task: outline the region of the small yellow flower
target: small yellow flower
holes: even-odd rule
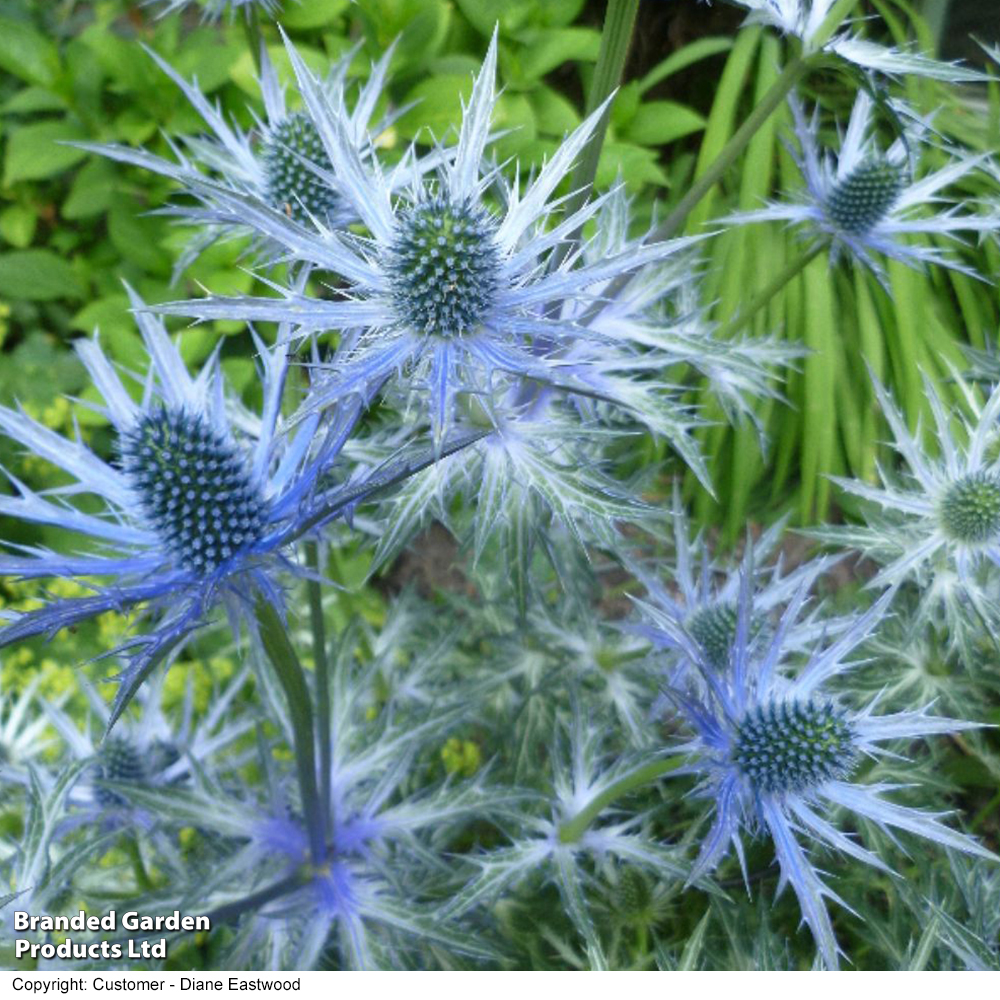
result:
[[[447,773],[451,775],[459,775],[463,777],[472,777],[477,771],[481,764],[481,752],[478,744],[470,740],[461,740],[456,737],[451,737],[441,750],[441,758]]]

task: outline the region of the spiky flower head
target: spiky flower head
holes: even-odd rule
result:
[[[836,183],[830,193],[826,207],[828,216],[833,224],[846,232],[863,237],[882,221],[897,201],[904,185],[904,172],[901,166],[884,158],[878,157],[860,163]]]
[[[807,560],[786,574],[779,550],[786,522],[780,519],[757,539],[748,541],[742,564],[714,559],[702,533],[691,531],[676,483],[673,498],[674,556],[670,582],[661,582],[658,565],[656,571],[634,559],[628,566],[648,592],[648,599],[635,601],[645,620],[633,629],[651,641],[660,650],[670,651],[670,672],[686,673],[692,664],[699,661],[723,674],[729,667],[738,632],[740,587],[753,575],[746,642],[755,647],[769,642],[781,611],[803,587],[808,591],[832,564],[827,558]],[[831,635],[847,626],[848,619],[820,618],[818,606],[795,619],[785,638],[786,649],[807,648],[822,634]]]
[[[861,549],[881,566],[872,586],[908,581],[919,587],[921,615],[945,625],[952,640],[964,647],[971,630],[994,618],[992,608],[999,579],[995,568],[1000,557],[1000,463],[994,447],[1000,415],[1000,387],[993,388],[983,403],[979,391],[954,370],[948,382],[954,391],[954,406],[944,401],[936,384],[924,375],[924,394],[933,416],[933,424],[913,434],[888,390],[872,375],[876,396],[893,435],[893,446],[902,462],[902,469],[884,467],[877,485],[845,478],[834,478],[840,488],[862,500],[867,526],[829,526],[809,531],[816,538]]]
[[[855,733],[846,713],[830,703],[807,699],[774,701],[756,706],[745,714],[736,729],[732,759],[749,784],[760,793],[779,794],[807,791],[829,780],[849,778],[858,760]]]
[[[292,320],[297,338],[330,331],[350,331],[308,402],[313,410],[353,394],[366,399],[383,389],[420,393],[437,444],[467,410],[477,409],[489,420],[498,408],[505,418],[534,404],[536,394],[524,386],[527,379],[563,393],[595,394],[620,411],[635,410],[639,418],[680,438],[674,413],[661,418],[652,405],[655,392],[633,386],[658,364],[649,355],[639,363],[637,344],[615,352],[613,337],[587,326],[576,312],[564,314],[566,304],[596,304],[606,283],[618,275],[640,272],[690,245],[690,239],[648,245],[635,243],[600,259],[558,258],[557,247],[601,209],[602,198],[567,215],[555,193],[594,131],[604,108],[588,117],[529,182],[511,189],[486,153],[495,106],[496,42],[493,38],[465,110],[456,148],[432,153],[438,165],[432,176],[411,166],[408,158],[391,171],[363,158],[353,135],[324,98],[321,86],[290,43],[288,49],[308,114],[314,121],[345,201],[364,223],[366,239],[341,237],[329,230],[306,235],[288,220],[259,214],[252,224],[315,274],[333,274],[347,284],[340,298],[312,298],[285,289],[282,298],[211,298],[156,307],[162,311],[205,319],[221,316],[250,320]],[[570,352],[590,340],[589,353],[575,364]],[[644,393],[650,397],[641,411],[631,404]],[[602,379],[597,390],[585,376],[586,370]]]
[[[223,684],[214,685],[205,709],[194,711],[194,674],[188,671],[182,704],[167,707],[164,672],[153,677],[137,691],[132,710],[125,712],[111,733],[105,736],[114,711],[96,687],[83,676],[76,684],[86,703],[85,711],[71,714],[57,703],[43,701],[44,719],[59,736],[62,756],[35,768],[35,779],[45,788],[55,785],[59,775],[52,772],[53,763],[71,766],[77,771],[65,794],[65,815],[57,828],[65,835],[85,825],[97,825],[103,829],[129,827],[149,830],[156,826],[149,811],[132,802],[133,792],[186,786],[193,774],[214,776],[217,780],[231,775],[239,758],[234,752],[237,741],[253,727],[253,719],[233,712],[234,703],[246,689],[247,672],[244,668]],[[16,779],[25,786],[31,783],[27,775]]]
[[[278,422],[289,360],[285,347],[269,348],[258,341],[264,404],[251,436],[230,419],[240,408],[227,398],[217,354],[192,378],[163,326],[143,311],[138,319],[150,364],[138,403],[95,340],[78,342],[78,354],[106,404],[99,409],[117,436],[117,460],[108,462],[80,439],[69,441],[19,410],[0,407],[0,428],[10,439],[69,474],[73,489],[44,497],[8,473],[14,496],[0,496],[0,514],[40,525],[56,525],[78,534],[96,548],[93,555],[63,555],[40,548],[15,556],[0,556],[0,575],[31,579],[57,577],[87,581],[90,596],[54,598],[37,610],[2,614],[10,623],[0,630],[0,647],[37,635],[47,635],[105,612],[145,607],[152,626],[148,633],[129,638],[116,652],[128,651],[129,665],[123,674],[112,722],[147,674],[222,602],[238,621],[258,594],[280,604],[275,572],[292,566],[285,553],[306,523],[322,523],[330,498],[317,484],[342,445],[357,412],[346,413],[317,435],[318,421],[310,419],[286,436]],[[67,497],[89,494],[101,505],[98,510],[73,505]],[[145,311],[145,304],[133,295],[133,305]]]
[[[497,222],[486,209],[470,201],[456,202],[441,196],[432,196],[407,208],[397,218],[395,238],[386,252],[386,270],[391,280],[391,294],[399,322],[429,337],[451,338],[475,333],[494,305],[501,263],[500,250],[496,242]]]
[[[972,839],[943,825],[937,815],[894,803],[883,796],[896,787],[885,783],[866,785],[854,781],[859,761],[881,754],[880,743],[968,729],[973,723],[930,716],[926,709],[876,716],[874,701],[857,711],[827,689],[830,681],[848,672],[854,665],[846,658],[876,630],[896,592],[888,590],[832,642],[817,640],[803,668],[796,669],[799,651],[788,647],[787,638],[807,596],[808,581],[802,581],[766,645],[750,642],[751,586],[745,577],[739,591],[737,635],[726,671],[721,673],[699,649],[691,649],[702,684],[670,687],[669,696],[694,735],[675,750],[686,758],[678,772],[700,777],[700,793],[714,803],[714,821],[703,842],[691,877],[713,870],[732,846],[743,862],[742,833],[760,830],[771,838],[780,869],[778,891],[790,883],[826,966],[836,967],[839,952],[824,898],[838,900],[800,843],[802,837],[885,871],[886,862],[835,827],[831,816],[840,807],[883,826],[901,829],[966,853],[994,859],[991,853]]]
[[[265,114],[261,118],[253,111],[256,127],[246,131],[228,117],[199,90],[196,81],[187,82],[174,68],[150,48],[148,54],[181,91],[205,123],[207,133],[171,141],[174,160],[121,145],[80,144],[82,148],[165,176],[178,182],[181,192],[198,202],[170,205],[164,210],[202,228],[181,257],[174,271],[179,274],[215,238],[252,233],[266,263],[280,255],[260,234],[279,216],[295,230],[342,229],[359,220],[357,212],[343,196],[342,183],[325,151],[314,114],[307,108],[293,111],[266,49],[261,47],[259,85]],[[390,46],[371,70],[349,107],[349,69],[357,53],[357,45],[333,65],[326,77],[316,83],[315,97],[330,120],[334,120],[361,161],[372,156],[373,141],[393,120],[391,113],[377,123],[372,119],[385,82],[395,46]],[[399,185],[410,180],[406,168],[395,174]]]
[[[308,116],[299,111],[287,115],[269,129],[262,143],[261,156],[263,160],[267,200],[271,208],[282,211],[297,222],[304,225],[314,218],[325,220],[334,218],[340,202],[335,187],[316,174],[309,164],[314,164],[329,170],[329,165],[315,126]]]
[[[996,214],[980,215],[963,212],[940,194],[943,190],[984,164],[985,157],[949,149],[951,163],[921,178],[918,174],[920,148],[928,131],[927,125],[901,104],[890,105],[905,134],[883,151],[873,133],[873,100],[866,91],[858,92],[848,126],[842,137],[839,151],[823,153],[819,141],[819,108],[808,118],[797,98],[790,98],[799,152],[796,157],[806,185],[800,199],[773,203],[761,210],[734,214],[725,220],[736,223],[777,220],[800,224],[812,240],[830,242],[832,260],[842,255],[867,267],[884,280],[880,257],[886,257],[919,269],[930,263],[975,275],[973,270],[932,243],[915,243],[913,235],[957,237],[961,232],[993,232],[1000,224]]]

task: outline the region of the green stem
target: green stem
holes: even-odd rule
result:
[[[731,167],[766,121],[785,100],[810,67],[813,57],[796,57],[787,66],[748,117],[732,136],[714,160],[662,222],[648,237],[647,242],[654,243],[669,240],[682,228],[689,214]],[[625,273],[615,278],[604,294],[603,299],[612,299],[619,295],[631,279],[631,274]],[[596,314],[601,307],[596,305],[592,311]]]
[[[648,763],[627,774],[592,799],[588,804],[569,820],[559,826],[559,842],[566,844],[577,842],[604,808],[620,797],[637,788],[655,781],[679,767],[684,759],[679,756]]]
[[[232,921],[248,911],[257,910],[273,900],[281,898],[294,892],[310,882],[310,875],[307,869],[303,868],[298,871],[259,891],[241,899],[221,906],[206,914],[211,922],[212,926]]]
[[[246,6],[243,24],[248,46],[252,56],[256,72],[260,75],[261,67],[261,49],[263,45],[263,37],[256,4],[252,3]]]
[[[137,884],[140,890],[148,892],[154,887],[143,860],[139,842],[135,836],[130,836],[125,839],[125,849],[131,861]]]
[[[265,651],[285,694],[289,709],[298,778],[313,862],[320,866],[325,860],[325,826],[321,812],[317,783],[312,703],[305,675],[282,621],[275,608],[262,596],[258,594],[255,610],[260,637]]]
[[[587,103],[587,115],[593,113],[619,86],[630,47],[639,0],[609,0],[602,32],[600,48]],[[570,189],[574,193],[566,205],[565,214],[570,216],[585,204],[591,193],[611,113],[610,104],[596,125],[573,172]],[[580,239],[581,230],[577,230],[557,250],[550,265],[552,270],[556,270]]]
[[[808,251],[792,261],[763,289],[752,299],[748,305],[716,331],[715,336],[721,340],[728,339],[749,323],[779,292],[795,278],[817,257],[828,248],[829,240],[821,239],[812,246]]]
[[[762,126],[783,103],[809,68],[809,60],[797,56],[787,66],[748,117],[732,136],[714,160],[652,234],[649,242],[663,241],[671,238],[682,228],[690,212],[709,192],[736,161]]]
[[[319,574],[319,547],[316,541],[306,541],[305,546],[306,563],[313,576],[307,581],[316,683],[317,715],[317,733],[319,760],[319,794],[321,811],[325,821],[332,829],[331,802],[331,777],[332,767],[330,686],[329,682],[330,670],[327,652],[327,640],[320,581],[314,578]]]

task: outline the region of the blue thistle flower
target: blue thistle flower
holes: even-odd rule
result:
[[[729,667],[737,637],[739,596],[745,574],[753,574],[748,642],[757,647],[770,641],[780,613],[803,590],[808,591],[835,562],[828,558],[808,560],[786,574],[781,556],[768,566],[782,540],[787,519],[781,518],[757,539],[748,539],[743,563],[727,566],[712,558],[701,531],[692,534],[676,483],[673,496],[674,560],[671,585],[667,586],[643,566],[631,560],[629,567],[648,592],[649,600],[635,600],[646,621],[631,628],[651,641],[658,649],[671,651],[671,671],[682,675],[699,659],[723,674]],[[807,615],[796,615],[785,635],[785,650],[802,650],[811,646],[818,638],[835,634],[850,625],[850,618],[818,618],[818,607]]]
[[[483,773],[467,781],[413,779],[429,746],[439,749],[457,718],[468,719],[468,703],[447,702],[454,697],[452,646],[439,635],[433,659],[424,669],[436,681],[433,700],[440,709],[429,719],[421,699],[403,685],[392,689],[372,712],[372,695],[385,689],[383,668],[400,655],[398,645],[377,653],[370,662],[359,664],[354,657],[356,631],[348,632],[331,672],[331,720],[330,771],[321,777],[329,783],[330,803],[321,859],[315,857],[311,835],[293,782],[275,762],[270,745],[261,744],[259,762],[265,783],[252,788],[198,773],[187,786],[130,787],[130,799],[157,818],[161,828],[193,825],[215,840],[222,855],[214,878],[191,889],[218,921],[233,921],[244,964],[262,968],[313,969],[325,953],[344,967],[377,968],[403,947],[436,945],[483,960],[496,958],[489,945],[454,921],[444,920],[429,886],[438,887],[446,874],[439,855],[466,824],[509,811],[512,795],[487,787]],[[268,702],[282,737],[291,737],[293,723],[283,704]],[[486,684],[476,682],[462,694],[472,702],[496,682],[491,677]],[[177,873],[177,890],[183,892],[192,873]],[[409,619],[407,615],[390,624],[392,634]]]
[[[974,723],[931,716],[926,709],[875,716],[875,700],[858,711],[824,689],[828,682],[852,669],[845,658],[868,637],[885,613],[895,591],[888,590],[830,645],[819,644],[798,673],[789,670],[787,637],[806,596],[806,586],[800,587],[764,648],[752,640],[750,624],[752,612],[750,577],[744,572],[738,606],[737,632],[728,669],[721,673],[697,647],[691,649],[702,682],[697,691],[672,687],[668,694],[695,735],[676,750],[688,759],[676,772],[700,777],[700,794],[713,801],[715,817],[692,871],[692,879],[714,869],[732,846],[743,864],[742,831],[761,831],[771,838],[780,869],[778,891],[791,884],[825,965],[836,967],[839,952],[824,899],[845,903],[829,888],[799,842],[802,837],[888,872],[886,863],[831,823],[829,812],[841,807],[884,828],[902,829],[947,847],[992,860],[1000,860],[974,840],[942,824],[940,815],[897,804],[884,796],[899,787],[888,783],[860,784],[852,779],[862,758],[882,754],[881,743],[976,728]]]
[[[394,377],[405,387],[426,390],[434,440],[440,442],[454,421],[457,397],[490,400],[512,385],[515,398],[526,378],[590,395],[595,391],[579,374],[581,369],[613,371],[616,354],[598,360],[598,347],[612,343],[612,337],[562,313],[566,302],[596,304],[606,281],[664,259],[692,244],[690,239],[650,245],[634,244],[604,259],[584,262],[574,253],[558,267],[550,267],[555,249],[600,210],[608,195],[555,222],[561,201],[552,197],[590,137],[605,108],[598,109],[575,130],[527,186],[506,189],[499,169],[484,157],[495,103],[496,41],[494,37],[466,108],[456,149],[437,152],[435,177],[425,177],[405,161],[387,174],[375,160],[364,162],[356,138],[324,98],[321,86],[289,44],[289,53],[307,111],[315,124],[345,200],[362,220],[369,236],[363,239],[326,230],[306,233],[282,217],[260,214],[248,221],[316,275],[332,272],[349,285],[337,299],[315,298],[286,289],[279,298],[211,298],[156,306],[161,312],[203,319],[220,318],[294,323],[296,338],[332,330],[346,333],[336,357],[322,367],[329,373],[311,395],[308,406],[315,410],[352,394],[369,397]],[[576,366],[564,355],[575,345],[590,341],[595,346]],[[628,409],[629,393],[605,390],[609,403]],[[401,175],[410,181],[393,200]],[[496,190],[499,207],[485,197]]]
[[[904,463],[903,470],[881,469],[879,485],[835,476],[837,486],[864,502],[866,526],[824,526],[809,530],[811,537],[857,548],[882,566],[870,585],[874,587],[910,581],[921,591],[919,617],[943,622],[951,639],[963,645],[984,620],[995,620],[996,566],[1000,559],[1000,466],[990,446],[997,440],[997,421],[1000,416],[1000,386],[994,387],[982,403],[976,390],[957,372],[952,370],[952,380],[962,404],[952,409],[945,404],[933,382],[924,375],[924,393],[933,417],[932,428],[912,434],[891,395],[872,374],[875,393],[893,435],[893,447]]]
[[[45,715],[60,737],[70,762],[88,764],[68,790],[65,803],[67,814],[58,825],[61,833],[94,822],[103,828],[134,827],[153,832],[157,824],[149,810],[132,806],[130,790],[176,787],[186,784],[196,772],[224,773],[221,755],[232,752],[235,742],[254,727],[253,719],[246,715],[232,717],[233,704],[246,688],[247,670],[243,669],[215,692],[205,712],[194,713],[192,674],[188,675],[184,703],[179,713],[167,713],[163,706],[164,673],[143,686],[135,696],[136,713],[124,713],[112,734],[99,738],[110,730],[113,710],[92,684],[82,677],[77,682],[87,700],[89,710],[83,728],[56,704],[44,703]],[[49,787],[55,779],[39,770],[39,781]],[[227,763],[230,772],[243,758],[232,755]]]
[[[325,151],[315,119],[309,109],[292,111],[265,47],[261,47],[259,85],[265,114],[249,132],[230,119],[199,90],[196,80],[188,82],[151,48],[145,51],[182,92],[208,128],[208,134],[171,140],[173,161],[142,150],[114,144],[79,144],[81,148],[170,178],[180,183],[181,191],[199,201],[199,205],[168,205],[164,211],[204,228],[184,251],[175,268],[176,277],[217,237],[257,233],[277,216],[303,229],[344,229],[361,218],[341,191],[341,183]],[[348,111],[348,72],[358,49],[357,45],[335,63],[323,81],[316,84],[315,100],[321,102],[326,114],[340,122],[362,161],[372,155],[372,140],[393,122],[391,114],[376,124],[371,120],[383,89],[395,47],[391,45],[377,61]],[[396,175],[396,184],[410,180],[404,169]]]
[[[129,638],[109,654],[126,653],[128,662],[109,723],[113,724],[133,693],[158,662],[205,621],[211,608],[222,602],[235,623],[258,594],[280,605],[276,571],[295,568],[284,553],[298,535],[328,518],[330,496],[319,481],[339,451],[358,413],[342,414],[320,433],[317,419],[306,420],[292,435],[283,433],[280,410],[289,361],[285,347],[270,349],[257,340],[264,404],[252,438],[231,420],[217,353],[193,379],[162,325],[144,312],[138,321],[151,364],[139,403],[134,400],[95,340],[79,342],[76,350],[106,404],[100,410],[117,433],[118,461],[106,462],[81,439],[68,440],[20,411],[0,406],[0,430],[12,440],[69,474],[73,484],[44,496],[8,473],[15,495],[0,497],[0,514],[41,525],[58,525],[101,547],[94,555],[63,555],[44,548],[30,548],[22,555],[0,556],[0,574],[27,579],[57,577],[79,580],[93,591],[92,595],[49,600],[42,608],[22,613],[2,612],[10,623],[0,629],[0,647],[37,635],[48,635],[104,612],[141,608],[156,623],[150,632]],[[65,498],[88,493],[103,505],[96,513],[73,505]],[[145,305],[133,295],[133,305],[144,311]]]
[[[782,221],[803,225],[810,237],[830,240],[833,259],[842,254],[866,266],[884,281],[883,270],[876,257],[881,255],[919,269],[930,263],[976,276],[976,272],[934,245],[919,245],[907,237],[920,234],[955,238],[961,232],[994,233],[1000,224],[997,215],[961,214],[938,193],[985,163],[986,156],[952,151],[952,163],[924,177],[914,178],[912,173],[926,126],[922,121],[911,122],[907,136],[897,139],[886,151],[881,151],[871,133],[873,101],[866,91],[858,92],[838,153],[822,156],[818,143],[819,109],[808,120],[798,100],[790,99],[800,153],[795,156],[807,186],[801,199],[769,204],[765,209],[737,213],[724,220],[731,222]],[[896,110],[902,118],[912,118],[912,113],[900,105]]]

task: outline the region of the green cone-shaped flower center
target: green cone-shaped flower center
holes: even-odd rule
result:
[[[693,613],[687,620],[686,629],[703,650],[709,665],[719,671],[725,670],[729,665],[731,649],[736,638],[738,619],[738,612],[735,604],[726,602],[706,606]],[[763,618],[751,614],[749,625],[749,638],[754,641],[766,631],[767,623]]]
[[[145,516],[182,567],[206,576],[261,538],[266,524],[265,501],[252,481],[243,458],[233,445],[209,427],[203,418],[162,408],[145,416],[123,442],[123,467],[139,497]]]
[[[331,187],[307,166],[299,156],[321,168],[331,171],[331,166],[315,125],[305,114],[297,113],[288,116],[272,128],[263,146],[262,155],[267,188],[267,200],[272,207],[300,223],[308,225],[311,215],[322,222],[337,207],[338,197]]]
[[[733,761],[758,791],[766,793],[794,792],[816,786],[828,780],[848,776],[857,759],[854,730],[841,712],[829,704],[818,704],[810,700],[773,703],[750,710],[739,725],[732,754]]]
[[[862,235],[868,232],[885,217],[900,195],[903,185],[903,173],[899,167],[884,160],[875,160],[861,164],[836,185],[828,200],[826,208],[829,218],[841,229],[851,234]]]
[[[398,222],[396,239],[390,251],[387,263],[395,309],[401,322],[429,336],[453,337],[474,330],[491,308],[495,298],[500,267],[499,251],[495,241],[496,224],[486,211],[468,203],[455,203],[439,197],[418,204],[403,214]]]
[[[1000,477],[983,472],[976,472],[956,481],[946,491],[939,505],[939,517],[942,530],[950,538],[956,541],[969,544],[981,544],[996,538],[1000,532]]]
[[[731,648],[736,637],[738,615],[736,605],[729,603],[720,603],[702,608],[691,615],[686,624],[687,630],[703,650],[709,665],[718,670],[724,670],[729,662]]]

